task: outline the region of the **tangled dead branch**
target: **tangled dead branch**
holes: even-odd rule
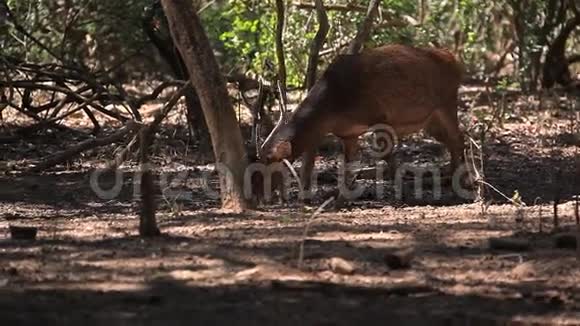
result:
[[[40,172],[59,164],[67,161],[75,157],[81,153],[88,150],[108,145],[112,143],[124,140],[131,134],[135,132],[141,128],[141,124],[134,121],[135,120],[130,120],[124,127],[110,135],[105,137],[89,139],[78,144],[66,150],[50,156],[42,161],[31,169],[30,172]]]

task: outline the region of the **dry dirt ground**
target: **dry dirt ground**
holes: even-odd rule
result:
[[[175,175],[186,170],[188,183],[160,193],[158,221],[164,236],[145,241],[136,237],[138,205],[134,199],[131,166],[126,166],[121,194],[111,199],[100,199],[89,186],[92,169],[109,158],[114,146],[87,153],[84,158],[41,174],[26,173],[25,168],[39,158],[78,142],[83,136],[47,133],[35,138],[0,145],[3,172],[0,178],[0,319],[2,325],[51,324],[167,325],[172,324],[221,325],[353,325],[358,324],[429,325],[580,325],[580,263],[575,250],[556,248],[552,219],[552,201],[556,192],[560,198],[559,217],[560,229],[575,229],[573,196],[580,193],[576,140],[568,133],[568,116],[562,112],[547,129],[532,115],[513,114],[530,118],[511,118],[490,137],[485,147],[485,179],[511,198],[516,190],[527,206],[520,210],[496,193],[488,193],[489,207],[482,215],[482,205],[448,198],[393,198],[388,190],[386,198],[378,199],[365,195],[345,209],[326,211],[311,220],[312,211],[326,199],[321,192],[304,212],[293,197],[289,206],[275,205],[242,215],[228,215],[217,210],[218,202],[202,191],[199,179],[205,169],[190,155],[182,129],[170,127],[159,137],[156,160],[161,172]],[[442,151],[431,142],[415,138],[401,148],[401,159],[419,164]],[[39,231],[36,241],[13,241],[8,234],[9,225],[37,226]],[[518,246],[505,250],[490,247],[490,239],[515,239]],[[333,160],[325,159],[318,163],[324,169],[332,170]],[[410,263],[392,263],[401,251]],[[55,140],[71,137],[60,145]],[[104,177],[103,187],[113,181]]]

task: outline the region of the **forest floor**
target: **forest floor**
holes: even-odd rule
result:
[[[486,180],[511,199],[516,191],[526,207],[516,207],[494,191],[487,193],[488,205],[455,199],[445,187],[440,199],[427,190],[422,198],[397,197],[388,189],[384,198],[375,198],[371,189],[344,209],[330,209],[311,219],[312,212],[326,199],[324,189],[317,193],[311,207],[301,208],[293,195],[289,205],[270,205],[239,216],[218,211],[218,201],[205,192],[200,178],[208,169],[201,157],[192,158],[183,127],[167,126],[158,139],[155,160],[161,174],[185,176],[187,183],[160,192],[158,222],[164,236],[147,240],[137,238],[138,208],[132,180],[134,166],[124,166],[121,193],[113,198],[99,199],[90,183],[94,167],[110,159],[114,146],[91,151],[79,160],[43,173],[27,173],[26,168],[45,156],[78,142],[83,136],[51,132],[32,139],[0,144],[0,319],[3,325],[38,324],[136,324],[337,325],[372,324],[417,325],[580,325],[580,261],[573,242],[576,224],[574,195],[580,194],[578,152],[580,141],[569,129],[573,112],[561,110],[538,123],[541,113],[529,110],[524,101],[514,100],[504,125],[489,135],[484,151]],[[419,165],[430,161],[444,151],[435,142],[414,136],[401,147],[400,160]],[[9,225],[38,227],[36,241],[12,240],[8,231]],[[324,155],[317,166],[332,175],[335,161]],[[559,227],[554,229],[552,200],[559,198]],[[113,184],[112,176],[100,180],[102,188]],[[330,177],[319,182],[331,189]]]

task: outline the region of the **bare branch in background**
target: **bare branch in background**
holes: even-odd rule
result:
[[[305,87],[308,91],[313,87],[316,81],[317,77],[317,70],[319,58],[319,54],[325,41],[330,27],[329,26],[328,17],[322,0],[315,0],[316,9],[318,22],[319,22],[319,28],[311,45],[305,81]]]
[[[285,59],[284,49],[283,36],[285,21],[285,9],[284,0],[276,0],[277,25],[276,28],[276,54],[278,62],[278,78],[281,82],[284,88],[286,88],[287,80],[286,66]]]
[[[338,4],[325,5],[324,7],[325,11],[330,11],[351,12],[366,12],[368,7],[351,4],[342,5]],[[317,9],[316,1],[313,3],[300,2],[292,4],[297,8],[300,9],[314,10]]]
[[[364,43],[368,38],[371,32],[373,26],[373,22],[379,10],[379,6],[382,0],[371,0],[365,18],[354,39],[350,45],[347,51],[348,54],[354,54],[359,53],[362,48]]]

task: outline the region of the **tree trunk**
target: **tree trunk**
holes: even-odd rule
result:
[[[241,212],[249,206],[249,202],[244,196],[244,175],[247,164],[247,156],[243,146],[241,132],[221,74],[219,68],[200,20],[190,0],[162,0],[162,4],[168,20],[171,33],[175,44],[179,50],[189,73],[191,81],[198,94],[212,141],[216,163],[220,176],[220,184],[222,204],[222,208],[237,212]]]
[[[174,77],[180,80],[190,80],[189,75],[185,66],[184,62],[174,44],[173,40],[162,38],[155,29],[154,25],[157,12],[162,10],[160,2],[155,1],[147,10],[143,18],[142,23],[144,33],[148,36],[150,42],[155,46],[161,57],[169,66]],[[203,119],[203,115],[199,99],[195,90],[192,86],[185,94],[187,111],[186,115],[189,127],[190,136],[198,140],[202,148],[209,147],[209,138],[208,129]],[[163,14],[161,11],[159,14]]]
[[[572,79],[568,61],[565,55],[566,45],[567,41],[572,33],[580,24],[580,16],[577,16],[569,20],[568,20],[548,49],[542,71],[542,88],[546,89],[550,89],[557,83],[564,87],[568,87],[572,83]]]

